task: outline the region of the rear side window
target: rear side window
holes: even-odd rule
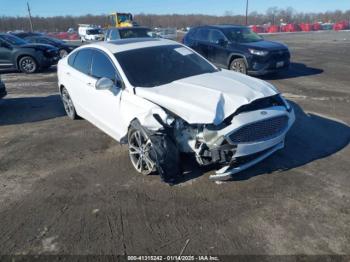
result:
[[[90,72],[92,57],[92,50],[90,49],[84,49],[79,51],[78,51],[74,60],[73,67],[79,71],[85,74],[89,74]]]
[[[111,30],[110,36],[110,40],[116,40],[120,39],[118,30]]]
[[[94,77],[98,79],[104,77],[105,77],[114,81],[116,80],[116,70],[111,61],[107,56],[107,55],[99,51],[93,51],[93,58],[91,74]]]
[[[208,41],[209,37],[209,30],[207,29],[202,28],[198,30],[197,31],[195,35],[195,37],[197,40],[204,41]]]
[[[73,52],[68,58],[68,64],[73,67],[75,58],[78,52]]]

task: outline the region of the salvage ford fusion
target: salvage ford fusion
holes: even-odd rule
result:
[[[215,164],[220,167],[209,179],[216,180],[228,179],[232,175],[257,163],[283,147],[286,133],[294,121],[294,112],[288,103],[270,83],[238,73],[219,69],[192,50],[176,42],[162,39],[139,38],[92,44],[81,47],[59,62],[58,69],[59,89],[67,115],[72,119],[81,116],[92,123],[118,141],[128,144],[130,159],[136,170],[146,175],[157,171],[165,182],[174,183],[181,172],[179,153],[193,153],[199,165],[208,165]]]

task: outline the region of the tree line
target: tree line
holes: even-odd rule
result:
[[[178,14],[159,15],[153,14],[139,14],[135,15],[134,20],[141,25],[151,27],[173,27],[182,28],[205,24],[245,24],[245,15],[235,15],[233,12],[227,11],[221,16],[195,14],[190,14],[186,15]],[[251,12],[248,17],[248,23],[261,25],[269,23],[273,24],[288,23],[311,23],[320,21],[323,22],[335,22],[343,20],[350,21],[350,10],[343,11],[339,10],[315,13],[296,12],[293,8],[289,7],[285,9],[280,9],[276,7],[272,7],[267,9],[265,13]],[[77,28],[79,24],[96,24],[104,27],[106,24],[106,15],[93,15],[90,14],[81,16],[62,16],[44,17],[36,16],[32,18],[35,31],[58,32],[65,31],[69,28]],[[21,30],[28,31],[30,28],[28,17],[16,17],[2,16],[0,19],[0,31],[4,32],[8,31]]]

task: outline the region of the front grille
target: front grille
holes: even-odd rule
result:
[[[286,128],[288,124],[288,117],[284,115],[285,116],[280,116],[267,119],[249,124],[246,125],[229,135],[230,140],[234,143],[249,143],[262,141],[271,139],[281,134]]]
[[[272,51],[271,54],[270,58],[274,60],[279,61],[288,60],[290,58],[290,54],[288,50],[280,50],[276,51]]]

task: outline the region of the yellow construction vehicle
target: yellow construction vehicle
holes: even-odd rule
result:
[[[131,13],[116,13],[118,12],[108,15],[107,20],[108,20],[107,27],[130,27],[134,26],[133,17]]]

